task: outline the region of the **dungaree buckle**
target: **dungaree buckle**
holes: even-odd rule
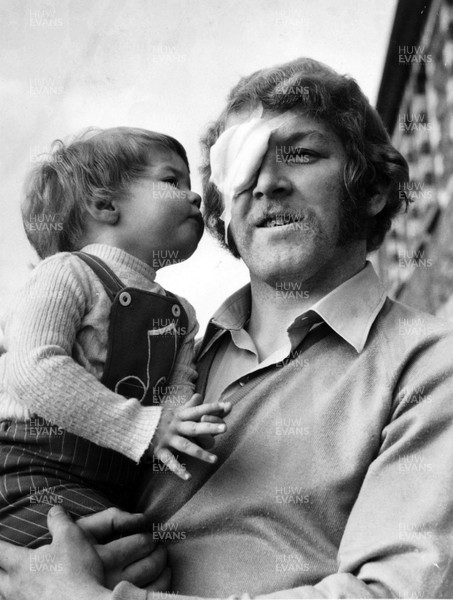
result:
[[[124,291],[126,292],[121,292],[119,296],[119,301],[122,306],[128,306],[131,302],[131,296],[128,292]]]

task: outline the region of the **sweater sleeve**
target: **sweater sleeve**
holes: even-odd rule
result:
[[[161,411],[161,407],[143,407],[137,399],[127,399],[111,391],[72,358],[72,349],[83,317],[89,308],[89,284],[68,255],[61,255],[47,260],[39,265],[17,301],[13,315],[7,329],[8,345],[6,368],[6,383],[8,392],[20,403],[36,414],[72,433],[88,439],[97,444],[117,451],[138,462],[148,446],[158,423]]]

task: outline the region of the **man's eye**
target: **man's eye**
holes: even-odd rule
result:
[[[313,161],[320,156],[317,152],[300,147],[282,146],[280,152],[277,151],[277,162],[281,162],[291,164],[305,164],[313,162]]]

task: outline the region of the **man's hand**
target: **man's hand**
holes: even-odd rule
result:
[[[19,547],[0,541],[0,594],[4,600],[95,600],[108,600],[111,593],[101,585],[103,581],[103,570],[102,561],[82,530],[72,522],[61,507],[55,506],[49,511],[48,526],[53,538],[52,544],[33,550]]]
[[[111,586],[122,578],[138,585],[146,585],[154,591],[164,591],[170,588],[170,571],[165,568],[166,560],[165,552],[161,549],[149,551],[148,537],[137,534],[110,541],[116,534],[124,534],[142,527],[148,519],[142,515],[130,515],[117,509],[111,509],[79,520],[77,524],[73,523],[61,507],[57,506],[49,511],[48,526],[53,538],[53,543],[32,551],[0,541],[0,595],[5,600],[110,600],[110,593],[104,586],[104,560]],[[103,546],[93,546],[94,539],[108,542]]]
[[[166,568],[167,560],[166,548],[159,546],[152,540],[152,534],[144,532],[150,529],[151,521],[149,515],[141,514],[131,514],[116,508],[111,508],[104,511],[78,519],[77,524],[93,544],[102,561],[104,568],[104,583],[107,588],[112,589],[121,581],[128,581],[140,587],[148,587],[156,591],[164,591],[169,589],[170,583],[170,570]]]

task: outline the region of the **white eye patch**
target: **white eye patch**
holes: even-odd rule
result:
[[[271,133],[299,115],[289,111],[269,120],[265,120],[254,115],[262,113],[262,106],[258,111],[254,111],[249,119],[241,124],[230,127],[221,134],[215,144],[211,147],[210,154],[211,174],[210,181],[214,183],[222,195],[224,206],[224,210],[220,218],[225,222],[225,241],[227,241],[227,233],[231,218],[232,203],[235,198],[253,185],[268,148]]]

